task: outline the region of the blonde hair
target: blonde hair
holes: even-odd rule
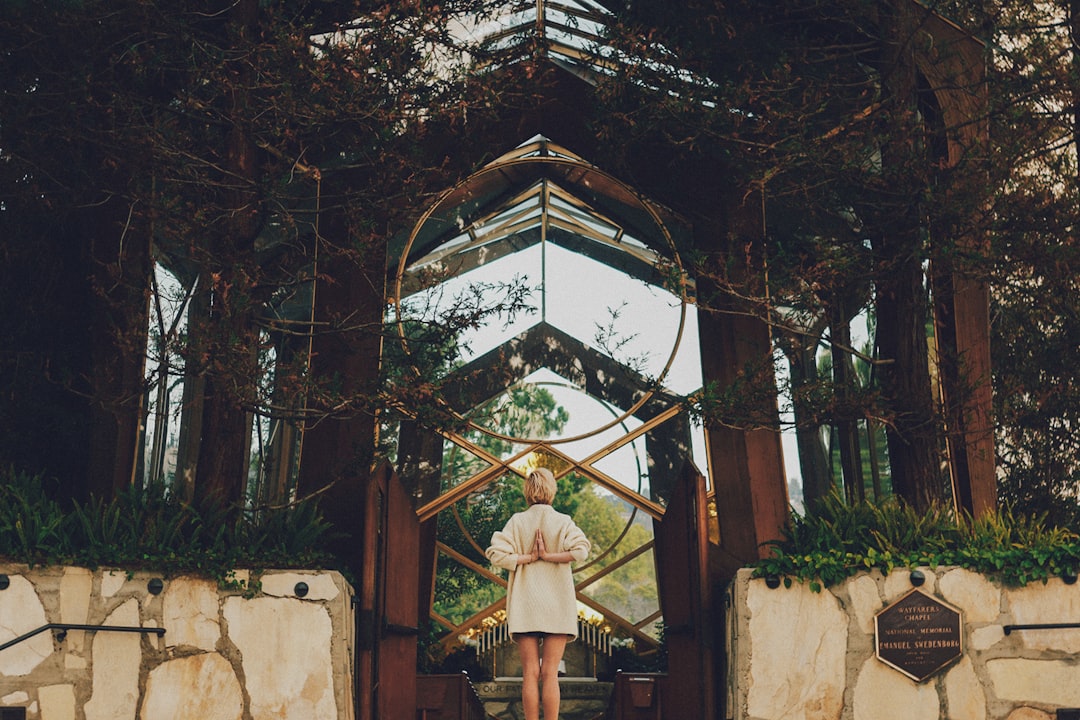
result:
[[[557,486],[553,473],[548,468],[540,467],[529,472],[525,479],[523,490],[525,498],[529,505],[538,504],[550,504],[555,497]]]

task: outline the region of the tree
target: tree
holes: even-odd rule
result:
[[[1078,344],[1080,246],[1076,233],[1079,203],[1077,177],[1077,7],[1075,2],[990,3],[973,19],[991,29],[995,39],[993,132],[1003,164],[995,166],[991,181],[997,190],[986,222],[991,226],[993,243],[990,267],[994,285],[994,383],[998,465],[1003,499],[1018,509],[1051,515],[1054,520],[1075,526],[1078,520],[1075,486],[1080,473],[1077,450]]]
[[[816,333],[813,322],[789,324],[790,317],[823,318],[834,355],[833,378],[810,392],[801,373],[800,402],[815,396],[818,412],[802,404],[799,421],[843,427],[844,482],[859,487],[855,421],[873,420],[886,428],[894,491],[920,507],[944,497],[948,483],[943,474],[947,416],[956,411],[936,400],[926,329],[933,302],[942,302],[943,287],[930,292],[935,275],[987,278],[973,226],[979,222],[986,153],[978,129],[987,115],[975,102],[963,122],[941,102],[946,92],[980,95],[978,67],[944,80],[939,59],[979,42],[943,27],[933,8],[907,1],[872,4],[836,0],[831,2],[638,4],[626,9],[614,41],[646,60],[626,66],[605,85],[604,130],[611,136],[628,135],[638,142],[621,144],[619,159],[633,169],[642,145],[665,140],[678,149],[671,164],[702,156],[705,172],[736,178],[734,191],[765,213],[766,240],[733,238],[725,251],[704,255],[693,270],[721,290],[716,296],[698,298],[703,311],[753,314],[786,335],[794,356]],[[871,306],[876,318],[875,387],[861,392],[849,367],[853,350],[845,331],[852,317]],[[676,196],[659,196],[693,217],[695,204],[711,202],[682,187]],[[752,426],[754,418],[720,407],[721,421]],[[813,445],[805,443],[804,465],[817,477]],[[662,88],[643,103],[641,87]],[[952,387],[946,403],[961,407]],[[931,89],[928,74],[934,72],[938,90]]]
[[[38,328],[9,315],[3,327],[6,366],[13,414],[33,406],[35,397],[56,395],[56,412],[78,406],[93,434],[83,461],[64,467],[50,460],[53,433],[43,424],[28,428],[4,447],[3,460],[63,474],[75,495],[108,494],[130,481],[143,390],[142,361],[154,260],[168,266],[192,294],[183,354],[186,411],[177,472],[181,494],[238,503],[244,486],[253,415],[312,425],[329,416],[372,415],[386,398],[375,374],[344,394],[332,369],[320,373],[310,365],[312,341],[329,335],[381,337],[382,322],[357,322],[346,308],[336,317],[312,318],[315,283],[329,289],[358,275],[381,278],[387,237],[425,194],[464,169],[424,148],[434,135],[453,138],[467,106],[479,117],[493,101],[489,83],[470,83],[463,74],[431,60],[441,48],[461,49],[446,27],[451,16],[466,9],[483,13],[483,3],[403,4],[239,0],[225,8],[214,2],[9,2],[3,10],[2,198],[7,257],[12,291],[27,291],[44,327],[74,315],[73,347],[51,357],[49,344],[37,341]],[[31,280],[42,267],[57,280],[50,296],[34,289]],[[272,386],[263,381],[271,353],[274,359]]]

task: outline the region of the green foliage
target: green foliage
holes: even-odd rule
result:
[[[590,486],[580,493],[579,512],[575,516],[577,523],[593,544],[587,563],[595,563],[585,576],[605,569],[651,540],[652,534],[635,514],[632,523],[629,516],[634,510],[629,504],[597,493]],[[647,552],[624,564],[589,586],[584,593],[610,610],[632,621],[637,621],[655,611],[659,606],[653,553]],[[618,540],[618,544],[611,547]]]
[[[269,510],[257,515],[237,513],[210,502],[198,506],[139,487],[128,487],[110,501],[92,497],[86,504],[74,502],[66,512],[46,491],[41,478],[11,471],[0,473],[0,557],[34,566],[42,564],[71,564],[89,567],[121,566],[128,570],[149,569],[167,573],[195,573],[207,575],[228,586],[233,568],[332,566],[332,559],[322,548],[329,536],[329,528],[314,502],[302,502],[292,507]]]
[[[32,566],[48,559],[51,553],[57,550],[66,550],[70,545],[66,543],[63,531],[64,515],[58,503],[47,497],[40,478],[14,474],[9,470],[13,482],[0,485],[0,554],[9,554],[19,558]]]
[[[996,578],[1007,585],[1018,586],[1056,576],[1074,574],[1080,566],[1080,537],[1070,530],[1047,523],[1044,516],[1033,516],[1005,509],[983,518],[957,517],[950,507],[939,505],[920,512],[896,497],[877,504],[864,502],[848,505],[835,492],[804,515],[794,514],[784,539],[773,544],[771,556],[754,564],[754,577],[779,577],[789,587],[793,579],[807,583],[816,592],[863,571],[877,569],[886,574],[896,568],[958,566]]]

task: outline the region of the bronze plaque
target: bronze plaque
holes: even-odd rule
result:
[[[918,589],[914,589],[878,614],[875,619],[875,642],[877,658],[920,683],[962,655],[962,620],[960,611]]]

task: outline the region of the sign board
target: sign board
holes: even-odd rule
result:
[[[962,620],[961,611],[915,588],[875,616],[875,646],[878,659],[916,681],[920,683],[962,655]]]

